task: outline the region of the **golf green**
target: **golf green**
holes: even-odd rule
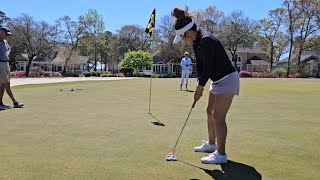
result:
[[[193,148],[207,138],[206,116],[207,90],[193,110],[176,149],[177,162],[166,162],[166,155],[173,147],[189,112],[193,101],[193,92],[179,91],[179,79],[153,79],[152,83],[151,110],[152,116],[148,114],[150,78],[113,81],[98,81],[19,86],[12,88],[16,98],[25,104],[25,108],[0,111],[0,179],[262,179],[320,179],[320,79],[241,79],[240,95],[235,98],[227,118],[228,129],[227,152],[230,162],[222,166],[201,164],[200,158],[208,154],[193,152]],[[192,78],[191,89],[195,89],[196,80]],[[11,104],[5,93],[4,103]],[[156,125],[157,121],[163,122],[164,126]]]

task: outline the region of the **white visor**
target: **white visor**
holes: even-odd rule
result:
[[[176,34],[175,38],[174,39],[173,43],[177,43],[181,41],[183,36],[185,32],[189,30],[193,27],[194,23],[192,20],[191,22],[184,27],[178,30],[175,30]]]

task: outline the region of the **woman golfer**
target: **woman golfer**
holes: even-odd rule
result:
[[[215,164],[227,163],[227,155],[225,151],[225,147],[227,134],[226,116],[232,102],[234,95],[239,95],[239,75],[229,59],[224,47],[218,39],[210,33],[199,29],[192,19],[192,17],[187,11],[177,8],[172,11],[172,15],[177,18],[174,26],[176,34],[174,41],[175,44],[182,40],[184,42],[188,44],[192,44],[196,59],[198,78],[198,84],[194,96],[194,100],[198,101],[202,95],[206,83],[210,78],[211,82],[207,111],[208,137],[208,141],[205,142],[200,146],[194,148],[194,152],[207,152],[212,153],[205,157],[201,158],[202,163]]]

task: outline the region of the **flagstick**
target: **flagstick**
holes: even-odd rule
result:
[[[151,122],[156,125],[165,126],[165,124],[164,124],[154,116],[151,112],[151,105],[152,89],[152,82],[153,74],[153,70],[151,67],[152,71],[150,79],[150,83],[149,94],[149,109],[147,115],[149,115],[158,122]],[[146,117],[145,118],[146,120]]]
[[[150,89],[149,96],[149,109],[148,114],[152,114],[151,111],[151,101],[152,87],[152,80],[153,72],[151,74],[150,83],[150,87],[149,91]],[[151,66],[151,71],[153,71],[152,67]]]
[[[144,46],[147,40],[147,37],[143,43],[141,50],[143,51]]]
[[[151,104],[152,88],[153,68],[151,64],[151,74],[150,81],[149,98],[149,109],[147,114],[154,118],[158,122],[151,122],[156,125],[165,126],[165,125],[154,116],[152,115],[151,110]],[[149,21],[146,28],[145,32],[148,33],[148,37],[150,38],[151,37],[153,32],[153,28],[155,27],[155,21],[156,9],[154,9],[152,13]],[[143,44],[141,49],[143,50],[145,44],[147,40],[146,38]]]

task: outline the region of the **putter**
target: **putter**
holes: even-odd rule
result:
[[[168,153],[166,159],[168,161],[175,161],[177,160],[175,154],[174,155],[175,151],[176,148],[182,133],[185,127],[191,113],[196,103],[196,101],[194,101],[188,115],[186,120],[179,135],[177,140],[173,149],[173,151]]]

